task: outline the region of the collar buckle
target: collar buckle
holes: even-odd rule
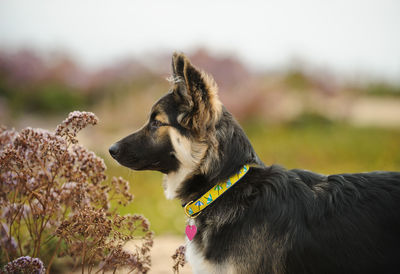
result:
[[[187,208],[187,207],[193,203],[193,201],[191,201],[187,203],[184,207],[184,212],[187,217],[193,219],[197,218],[201,213],[203,211],[200,211],[192,215],[189,214]]]

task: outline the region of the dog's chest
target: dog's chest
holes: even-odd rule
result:
[[[190,265],[194,274],[235,274],[236,272],[234,268],[234,265],[227,262],[220,264],[213,263],[206,260],[203,255],[196,246],[196,244],[192,241],[188,241],[186,248],[186,259]]]
[[[226,262],[219,264],[211,262],[205,259],[203,252],[204,248],[200,248],[195,241],[191,241],[186,237],[186,259],[189,263],[192,268],[194,274],[215,274],[220,273],[233,274],[235,273],[233,264]],[[207,234],[203,232],[203,233],[200,232],[196,237],[202,237],[204,247],[208,245],[207,240]],[[195,221],[191,218],[188,222],[189,225],[195,225]]]
[[[205,260],[203,255],[196,246],[196,245],[193,241],[189,241],[187,238],[186,253],[186,259],[189,263],[192,268],[193,272],[193,273],[197,274],[204,273],[209,273],[209,271],[207,268]]]
[[[204,257],[201,250],[196,244],[195,242],[186,237],[186,259],[189,263],[191,266],[194,273],[207,273],[205,267],[205,262]],[[187,224],[188,222],[188,226],[196,226],[195,221],[192,219],[188,219]],[[197,235],[198,238],[202,235]]]

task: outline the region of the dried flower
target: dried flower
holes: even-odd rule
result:
[[[95,125],[99,119],[92,113],[74,111],[57,127],[55,133],[41,129],[25,128],[19,132],[0,127],[0,221],[1,251],[0,263],[4,263],[27,254],[37,258],[46,251],[47,238],[58,237],[58,243],[52,256],[45,261],[49,270],[56,255],[66,254],[77,260],[83,270],[86,264],[90,272],[94,264],[101,262],[101,267],[105,269],[115,269],[124,266],[136,271],[145,272],[150,268],[150,258],[149,253],[153,240],[148,221],[141,215],[121,216],[116,213],[116,209],[110,211],[110,203],[113,199],[123,206],[132,201],[133,197],[129,192],[129,182],[119,177],[106,181],[104,161],[95,154],[77,143],[76,134],[88,125]],[[132,253],[121,249],[129,239],[142,242]],[[25,262],[22,258],[19,262]],[[65,244],[61,245],[62,240]]]
[[[44,274],[46,270],[42,261],[38,258],[32,258],[29,256],[24,256],[16,259],[8,263],[4,268],[4,272],[7,273],[12,274],[16,273],[37,274]]]
[[[9,233],[9,227],[5,224],[0,224],[0,245],[5,247],[10,253],[15,254],[17,251],[17,244],[15,240]]]
[[[172,258],[174,262],[173,267],[173,272],[175,273],[179,273],[179,267],[184,267],[184,266],[186,263],[185,257],[185,253],[186,249],[185,246],[180,246],[175,252],[173,256],[172,254]]]
[[[69,115],[61,124],[57,126],[55,134],[59,136],[66,137],[66,139],[72,143],[76,143],[78,142],[76,138],[78,132],[90,124],[93,125],[97,125],[98,119],[93,113],[89,112],[72,111]]]

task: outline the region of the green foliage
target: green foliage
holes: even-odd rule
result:
[[[17,90],[4,90],[1,95],[5,96],[9,100],[11,108],[14,114],[17,115],[23,112],[48,113],[62,113],[70,111],[76,108],[79,108],[87,105],[87,100],[84,94],[60,83],[55,82],[53,83],[46,83],[45,85],[41,85],[32,89],[21,88]]]
[[[288,71],[284,78],[284,83],[290,88],[298,90],[306,90],[310,88],[311,87],[311,83],[309,77],[304,74],[305,73],[300,70],[296,69],[297,70],[292,70]]]
[[[367,94],[379,96],[400,96],[400,86],[388,83],[382,82],[378,82],[370,84],[365,88],[365,93]]]
[[[400,155],[399,151],[400,143],[400,131],[392,129],[370,128],[360,128],[341,123],[329,123],[307,123],[292,125],[292,124],[269,126],[262,125],[258,123],[248,124],[246,128],[254,147],[258,154],[266,164],[271,164],[275,163],[280,164],[288,168],[299,168],[327,174],[331,173],[362,172],[377,170],[400,170]]]
[[[333,121],[332,121],[328,118],[318,113],[312,112],[304,112],[298,117],[294,120],[288,123],[288,126],[297,127],[303,127],[312,125],[314,127],[318,125],[319,126],[328,126],[333,125]]]
[[[51,83],[42,87],[36,94],[36,96],[32,96],[31,106],[32,110],[40,112],[64,112],[83,107],[85,104],[85,97],[81,92],[75,91],[68,87],[64,85],[57,83]]]

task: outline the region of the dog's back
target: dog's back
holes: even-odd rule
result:
[[[230,197],[224,197],[226,203],[236,203],[232,210],[236,210],[236,214],[227,212],[228,208],[222,205],[218,205],[207,213],[208,217],[224,210],[225,214],[237,216],[224,224],[219,224],[219,233],[206,232],[213,236],[209,241],[208,254],[211,261],[219,255],[232,256],[232,261],[237,262],[237,270],[242,273],[400,273],[400,172],[380,172],[353,174],[344,174],[325,176],[302,170],[286,170],[275,165],[265,168],[252,168],[241,183],[233,188]],[[226,251],[226,245],[230,246],[233,251]]]
[[[310,187],[314,192],[316,198],[314,208],[308,214],[309,219],[304,224],[306,229],[297,237],[292,250],[288,252],[286,264],[287,273],[400,273],[400,172],[374,172],[372,173],[348,174],[333,175],[329,176],[321,183],[312,182]],[[294,171],[298,176],[305,176],[299,171]]]

